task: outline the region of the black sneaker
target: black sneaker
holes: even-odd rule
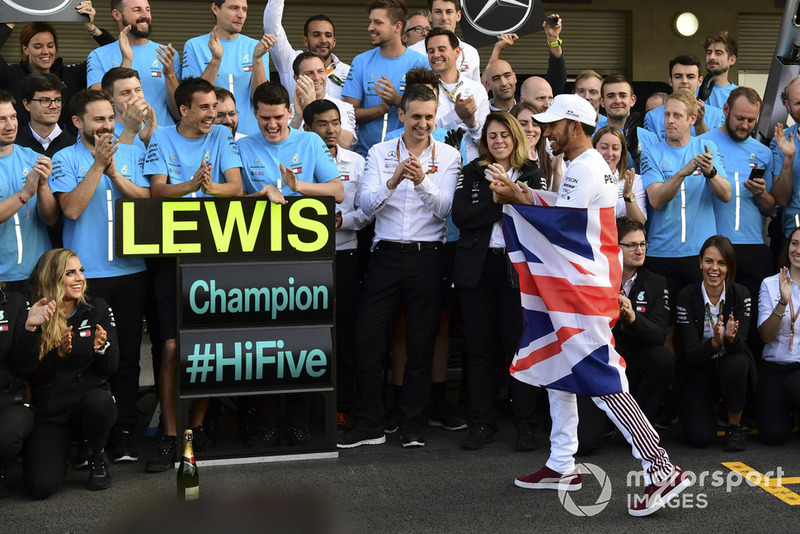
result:
[[[534,439],[534,430],[532,425],[526,421],[516,422],[516,429],[517,433],[516,437],[515,446],[515,451],[532,451],[537,449]]]
[[[308,445],[312,439],[311,433],[309,425],[303,425],[299,427],[289,427],[286,432],[286,440],[290,446]]]
[[[242,436],[242,440],[245,447],[249,449],[274,447],[278,444],[280,436],[277,427],[256,426],[250,426],[247,434]]]
[[[400,431],[400,436],[402,445],[404,448],[413,447],[423,447],[426,442],[424,435],[423,436],[419,429],[419,425],[415,422],[410,422],[401,426]]]
[[[77,452],[73,462],[73,469],[78,470],[88,469],[88,461],[90,456],[89,449],[88,441],[84,440],[78,443]]]
[[[468,450],[479,450],[486,444],[494,440],[493,439],[494,429],[488,425],[473,425],[469,428],[469,432],[467,435],[462,441],[461,448]]]
[[[177,458],[177,440],[176,436],[162,435],[157,445],[154,453],[147,461],[145,468],[146,472],[162,472],[167,470],[173,468]]]
[[[8,497],[11,493],[11,485],[10,480],[7,475],[5,469],[0,469],[0,498]]]
[[[138,452],[135,446],[134,438],[131,432],[127,431],[121,431],[114,435],[110,440],[108,449],[111,458],[115,463],[130,462],[134,462],[138,461]]]
[[[193,452],[198,453],[207,452],[211,450],[211,443],[208,436],[205,431],[204,427],[201,425],[191,429],[193,433]]]
[[[89,490],[101,490],[109,488],[112,482],[108,467],[108,460],[105,451],[91,455],[88,461],[89,467],[89,476],[87,486]]]
[[[727,427],[725,438],[725,445],[724,449],[727,451],[741,451],[746,450],[746,443],[742,427],[738,425],[731,425]]]
[[[381,422],[381,425],[385,433],[395,433],[399,428],[399,412],[395,409],[391,409],[393,410],[388,411]]]
[[[384,428],[379,426],[373,428],[357,425],[346,431],[336,431],[336,444],[338,448],[354,448],[363,445],[376,445],[386,443],[386,438]]]
[[[456,415],[451,408],[446,405],[431,411],[429,418],[428,425],[435,427],[442,427],[447,430],[454,431],[462,430],[467,428],[468,424],[466,420]]]

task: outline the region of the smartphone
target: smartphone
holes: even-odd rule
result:
[[[764,177],[765,173],[765,168],[752,168],[751,172],[749,176],[748,180],[759,179]]]
[[[553,26],[557,26],[559,22],[559,17],[557,16],[547,16],[545,20],[546,21],[546,25]]]

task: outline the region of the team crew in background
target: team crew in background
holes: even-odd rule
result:
[[[143,261],[114,255],[114,203],[119,198],[235,198],[252,195],[283,204],[289,196],[332,196],[336,202],[338,448],[381,444],[398,422],[403,447],[421,447],[436,435],[423,432],[440,311],[452,289],[442,273],[444,240],[456,242],[455,283],[467,333],[465,390],[470,417],[462,448],[476,450],[495,440],[497,391],[509,381],[507,366],[522,315],[517,280],[510,276],[495,182],[507,181],[518,201],[532,189],[560,191],[559,205],[616,207],[622,270],[615,335],[619,352],[629,360],[630,389],[595,401],[630,440],[648,475],[652,494],[672,498],[687,485],[662,448],[653,426],[670,426],[677,410],[691,446],[706,447],[715,439],[717,413],[725,413],[725,448],[744,450],[748,426],[761,425],[764,442],[785,443],[800,402],[795,394],[800,356],[793,338],[800,218],[797,126],[777,126],[769,149],[752,138],[762,102],[758,93],[729,79],[739,51],[732,36],[723,30],[706,37],[701,56],[677,49],[667,71],[672,94],[656,97],[644,119],[635,111],[634,84],[621,74],[584,70],[564,97],[567,69],[560,15],[547,16],[541,50],[549,59],[547,75],[520,78],[525,66],[499,58],[520,37],[501,34],[485,66],[474,47],[456,35],[462,14],[459,0],[430,0],[425,10],[409,12],[403,0],[370,0],[364,10],[371,47],[352,58],[337,57],[335,23],[326,14],[308,14],[299,43],[289,42],[284,14],[298,7],[284,1],[209,0],[214,26],[180,46],[151,42],[152,22],[172,23],[146,0],[111,0],[119,39],[94,25],[95,6],[85,1],[76,6],[97,45],[83,64],[63,65],[52,26],[35,20],[21,30],[22,63],[10,65],[0,59],[0,273],[6,322],[0,321],[0,430],[33,444],[24,457],[25,484],[35,499],[54,494],[64,473],[42,453],[48,441],[58,446],[57,464],[72,439],[81,444],[77,464],[89,467],[89,489],[110,487],[109,462],[137,462],[139,359],[146,294],[153,298],[156,383],[161,407],[161,435],[143,468],[153,472],[169,470],[177,456],[176,353],[177,322],[174,260]],[[573,453],[601,447],[606,421],[592,402],[581,404],[563,392],[549,390],[553,423],[551,458],[539,472],[516,479],[523,488],[580,488]],[[237,408],[248,413],[243,435],[247,446],[304,445],[314,438],[313,399],[301,393],[285,397],[283,424],[276,400],[241,399]],[[397,311],[405,314],[407,358],[401,382],[394,384],[398,414],[388,414],[383,399],[385,357]],[[535,406],[543,391],[510,377],[517,450],[535,449]],[[773,263],[760,229],[780,206],[785,253]],[[214,446],[206,432],[208,399],[194,399],[190,423],[200,452]],[[6,471],[21,448],[4,442],[0,455],[0,498],[12,491]],[[785,86],[780,99],[795,122],[800,121],[800,85],[795,78]],[[263,34],[242,34],[249,7],[263,12]],[[496,304],[512,317],[501,325],[484,324],[480,315]],[[36,351],[9,358],[15,335]],[[632,506],[632,515],[645,515],[659,508],[648,501]],[[17,400],[31,393],[33,409],[26,413]],[[83,390],[70,387],[75,376],[88,376]],[[15,25],[0,25],[0,41],[8,39]],[[100,325],[83,337],[84,319]],[[279,77],[269,82],[270,64]],[[748,414],[749,397],[758,408]]]

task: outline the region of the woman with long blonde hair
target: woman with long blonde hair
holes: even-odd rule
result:
[[[48,497],[57,491],[63,477],[67,453],[74,435],[86,440],[89,446],[89,490],[107,489],[112,484],[104,447],[117,416],[117,409],[107,379],[118,367],[118,352],[113,314],[105,300],[86,296],[86,282],[80,260],[75,252],[67,249],[52,249],[41,256],[30,278],[32,302],[44,300],[54,302],[53,316],[36,330],[41,336],[40,351],[14,356],[15,366],[29,381],[35,418],[34,427],[25,445],[23,470],[27,488],[32,497],[39,499]]]

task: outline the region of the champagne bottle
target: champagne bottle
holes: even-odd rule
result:
[[[193,434],[191,429],[187,429],[184,434],[184,451],[182,456],[177,474],[177,496],[179,501],[193,501],[199,499],[199,475],[196,464],[193,451]]]

